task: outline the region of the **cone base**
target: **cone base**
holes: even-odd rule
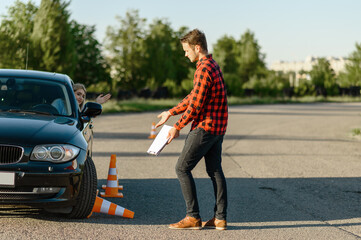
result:
[[[154,139],[156,136],[157,135],[152,135],[147,138],[151,139]]]
[[[102,197],[112,197],[123,198],[123,194],[121,193],[114,194],[110,194],[108,195],[104,193],[106,192],[101,192],[100,195]]]
[[[131,211],[127,209],[124,209],[123,217],[125,218],[129,218],[133,219],[134,217],[134,212]]]
[[[121,185],[119,185],[118,188],[118,190],[123,190],[123,186]],[[106,185],[102,185],[102,189],[106,190],[105,189],[108,187]]]
[[[121,217],[133,219],[134,217],[134,212],[127,209],[124,209],[123,217],[122,215]],[[92,212],[86,217],[89,218],[92,216],[93,212]],[[110,215],[114,215],[112,214],[107,214]]]

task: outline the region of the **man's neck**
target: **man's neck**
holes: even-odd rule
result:
[[[208,55],[208,52],[206,51],[202,51],[204,52],[200,52],[199,55],[199,60]]]

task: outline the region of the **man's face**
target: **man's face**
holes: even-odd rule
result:
[[[192,63],[193,62],[200,60],[199,59],[199,51],[197,51],[197,47],[193,48],[187,43],[182,43],[183,50],[185,51],[185,57],[188,57]]]

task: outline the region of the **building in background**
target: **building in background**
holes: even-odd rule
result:
[[[308,56],[304,61],[294,61],[292,62],[278,61],[271,64],[270,69],[276,71],[286,73],[294,73],[290,75],[290,82],[291,86],[298,86],[299,79],[306,79],[310,80],[310,76],[309,76],[308,72],[312,70],[312,66],[318,62],[319,57]],[[339,57],[326,57],[335,73],[337,75],[344,70],[347,62],[347,58]]]

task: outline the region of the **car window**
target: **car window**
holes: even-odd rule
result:
[[[72,114],[72,109],[67,89],[63,84],[53,81],[38,79],[16,78],[0,78],[0,110],[5,111],[27,111],[37,113],[45,113],[53,115],[61,115],[68,116]]]

